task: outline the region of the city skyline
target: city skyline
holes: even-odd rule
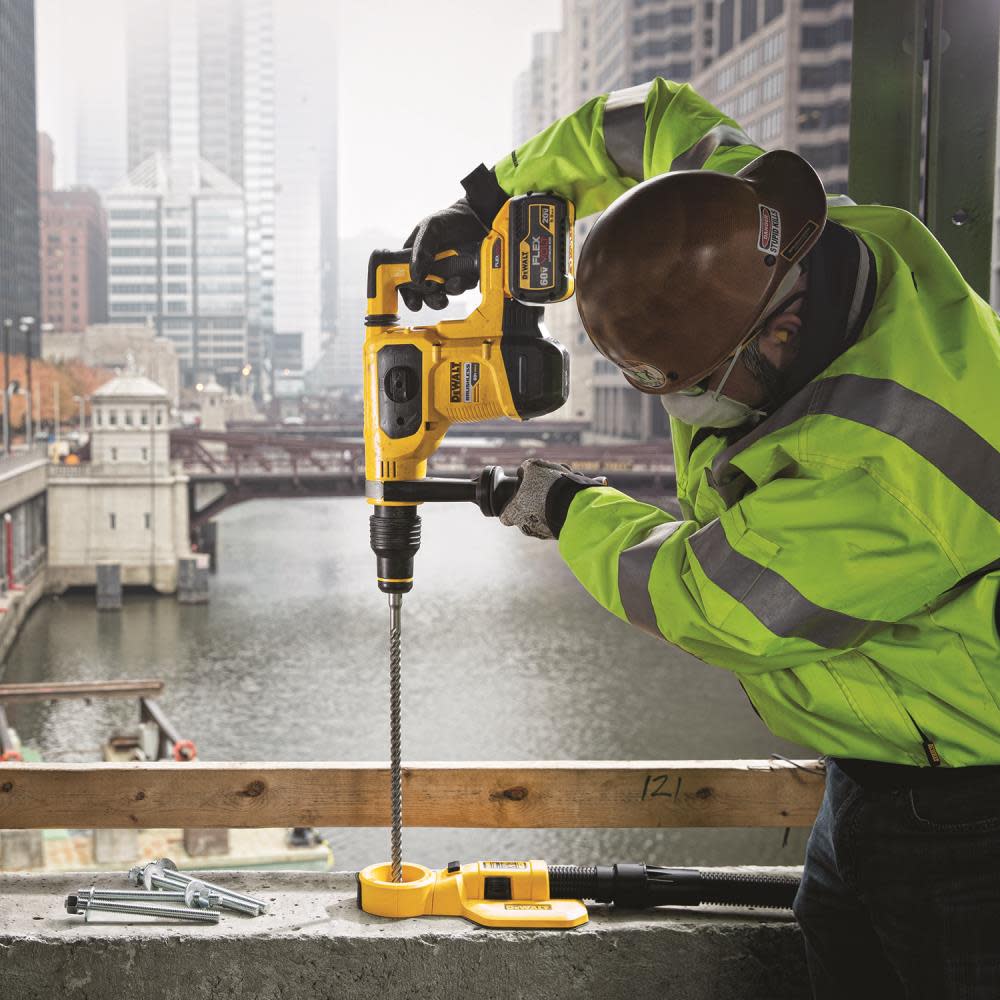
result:
[[[398,233],[399,243],[422,216],[461,195],[459,180],[478,162],[492,163],[511,149],[512,82],[529,57],[532,33],[560,27],[560,0],[512,4],[510,18],[490,29],[497,52],[505,53],[499,68],[483,60],[480,26],[493,9],[481,0],[445,0],[435,5],[435,18],[403,2],[375,5],[346,0],[339,2],[311,2],[303,5],[329,22],[330,54],[338,69],[339,231],[348,238],[372,227]],[[86,158],[89,184],[114,172],[108,164],[120,164],[114,184],[126,175],[126,139],[125,0],[36,0],[39,130],[48,132],[56,143],[56,187],[77,183],[79,163]],[[95,131],[94,115],[78,120],[79,94],[97,94],[103,128]],[[382,132],[388,141],[388,152],[369,153],[371,139]]]

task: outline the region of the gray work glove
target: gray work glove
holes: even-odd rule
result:
[[[566,465],[556,464],[537,459],[529,459],[520,466],[518,473],[520,485],[500,514],[500,522],[507,526],[517,526],[525,535],[542,539],[558,538],[572,499],[583,488],[608,485],[604,478],[590,478],[574,472]]]

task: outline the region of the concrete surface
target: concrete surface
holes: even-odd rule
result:
[[[457,918],[427,918],[394,922],[370,916],[356,909],[354,876],[348,873],[223,872],[210,880],[271,899],[271,914],[253,919],[226,913],[219,925],[120,923],[117,914],[88,924],[64,911],[65,895],[91,884],[93,876],[0,875],[0,994],[6,1000],[50,1000],[53,996],[83,1000],[188,1000],[242,998],[285,1000],[339,998],[481,998],[487,1000],[527,997],[552,998],[719,1000],[805,1000],[809,995],[800,938],[792,915],[775,911],[668,909],[626,916],[594,905],[588,925],[569,931],[501,931],[484,929]],[[99,886],[125,885],[123,874],[99,878]]]
[[[0,638],[0,666],[17,637],[21,626],[36,603],[45,595],[48,583],[46,568],[41,568],[22,591],[10,591],[0,597]]]

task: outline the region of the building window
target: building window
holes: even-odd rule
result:
[[[110,409],[108,412],[108,422],[109,426],[117,426],[117,411],[114,409]]]
[[[111,530],[116,530],[116,513],[109,513],[109,525]]]
[[[148,412],[144,407],[140,412],[140,422],[141,426],[148,426],[149,421],[148,418]]]
[[[844,141],[821,144],[800,146],[799,152],[815,169],[820,170],[846,165],[848,161],[848,143]]]
[[[767,24],[782,14],[784,9],[784,0],[764,0],[764,23]]]
[[[801,45],[803,49],[818,49],[827,48],[838,43],[850,43],[852,38],[852,19],[848,16],[827,25],[802,25]]]
[[[156,422],[157,426],[162,425],[163,421],[163,409],[158,407],[156,410]]]
[[[151,527],[151,514],[148,512],[144,514],[144,525],[146,530],[149,530]]]
[[[113,447],[110,449],[111,459],[112,462],[116,462],[118,455],[118,451],[117,447]]]
[[[804,90],[821,90],[829,88],[837,84],[845,84],[850,82],[851,76],[851,60],[843,59],[832,63],[814,66],[801,66],[800,71],[800,88]]]
[[[133,415],[131,409],[126,409],[124,412],[124,424],[127,426],[133,426]]]
[[[94,412],[94,419],[96,426],[102,426],[102,410],[98,408]]]
[[[734,40],[735,0],[722,0],[719,10],[719,47],[718,52],[720,56],[732,49]]]
[[[745,40],[749,37],[757,30],[758,24],[758,4],[757,0],[742,0],[741,11],[741,21],[740,40]]]
[[[761,88],[761,103],[768,103],[777,99],[783,94],[784,86],[784,70],[778,70],[767,77],[762,81]]]
[[[850,117],[850,108],[849,101],[843,100],[824,106],[800,106],[798,113],[798,126],[801,131],[818,130],[848,124]]]
[[[148,462],[148,448],[144,446],[141,450],[141,458],[142,462]]]

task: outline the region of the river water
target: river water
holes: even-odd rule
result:
[[[367,506],[359,499],[257,501],[229,510],[219,522],[219,567],[207,606],[180,606],[173,598],[127,592],[121,613],[96,613],[92,592],[43,601],[31,615],[0,673],[7,682],[159,677],[167,683],[161,702],[184,736],[195,739],[203,760],[384,760],[388,758],[387,608],[374,582],[374,559],[368,546]],[[415,588],[403,601],[403,754],[408,760],[728,759],[804,753],[767,733],[734,678],[628,626],[601,609],[572,578],[553,543],[538,542],[484,518],[473,506],[425,506]],[[582,864],[637,860],[663,865],[765,863],[800,864],[805,831],[793,831],[784,848],[782,830],[626,830],[514,831],[417,829],[404,831],[405,858],[437,867],[454,858],[529,856]],[[134,701],[13,706],[10,719],[24,739],[48,760],[93,760],[100,740],[136,718]],[[339,869],[355,869],[388,857],[388,836],[382,829],[339,829],[328,832]]]

